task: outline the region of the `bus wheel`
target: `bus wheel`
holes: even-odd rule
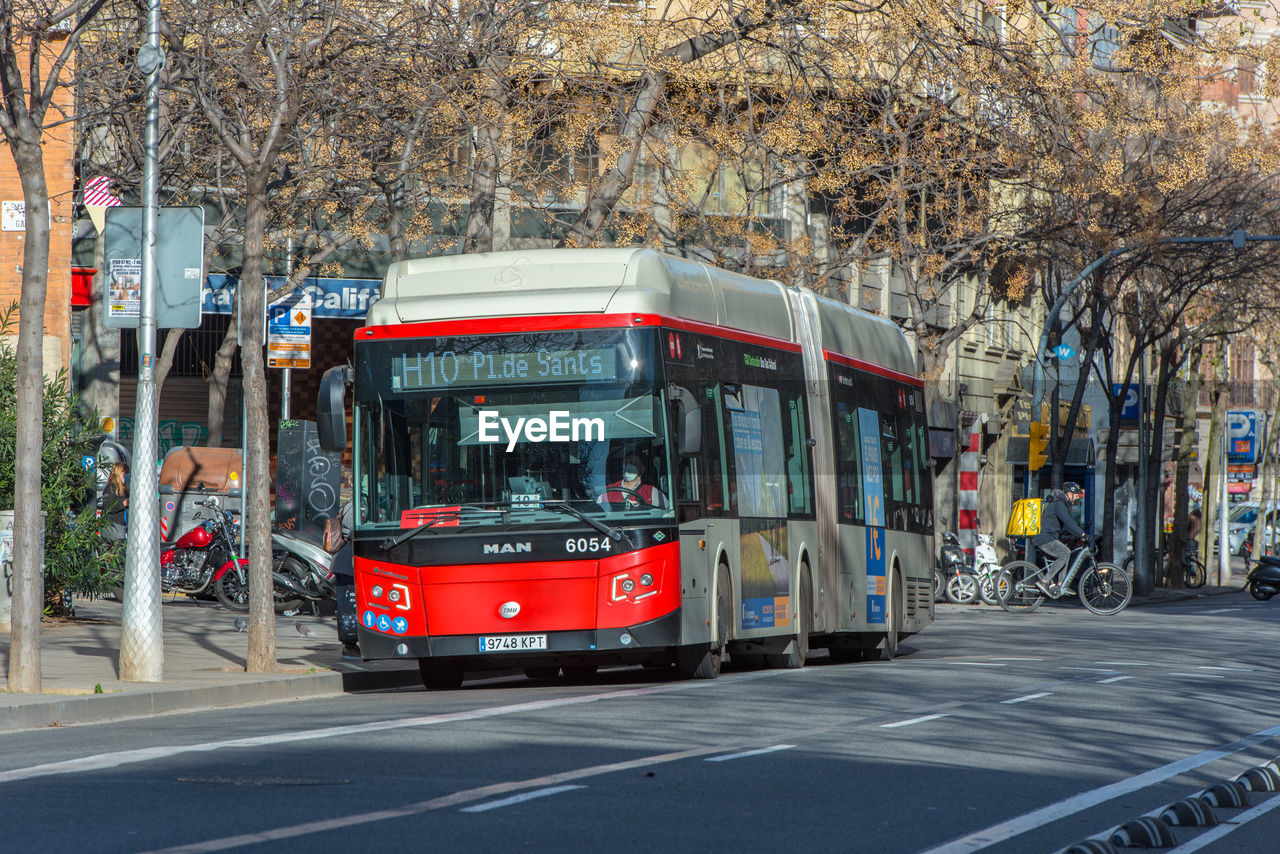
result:
[[[457,663],[436,659],[422,658],[418,660],[421,678],[425,687],[430,690],[451,690],[459,688],[463,679],[463,670]]]
[[[887,615],[887,630],[881,650],[881,660],[889,661],[896,657],[899,647],[899,641],[903,623],[902,610],[902,583],[900,573],[895,565],[893,573],[889,611]]]
[[[722,563],[718,571],[716,589],[716,627],[717,635],[715,644],[697,644],[679,647],[676,652],[676,666],[682,678],[705,679],[716,679],[721,672],[722,662],[729,635],[729,628],[733,613],[731,583],[728,568]]]
[[[803,667],[809,651],[809,633],[813,608],[812,584],[807,563],[802,563],[800,573],[800,587],[795,619],[796,635],[789,644],[785,652],[768,656],[768,662],[771,667],[783,669],[797,669]]]

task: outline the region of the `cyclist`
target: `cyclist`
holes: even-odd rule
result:
[[[1075,506],[1083,496],[1083,491],[1077,483],[1069,481],[1063,484],[1061,489],[1053,490],[1042,503],[1040,532],[1031,539],[1034,547],[1053,559],[1047,568],[1045,577],[1035,582],[1037,589],[1046,596],[1052,598],[1057,594],[1056,577],[1066,566],[1071,550],[1062,540],[1064,533],[1075,539],[1085,538],[1086,534],[1070,515],[1070,507]]]

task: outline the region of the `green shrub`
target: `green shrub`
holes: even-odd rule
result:
[[[107,542],[100,535],[108,520],[97,518],[95,498],[96,472],[81,465],[83,457],[96,455],[101,440],[96,413],[82,414],[77,397],[71,391],[67,372],[63,370],[44,384],[41,510],[45,511],[45,613],[63,614],[63,593],[71,591],[100,596],[118,582],[123,573],[124,542]],[[0,343],[0,510],[14,510],[15,495],[17,355],[8,339],[14,324],[17,305],[12,305],[0,315],[0,335],[7,336]]]

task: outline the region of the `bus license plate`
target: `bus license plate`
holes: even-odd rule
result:
[[[546,650],[546,635],[511,635],[509,636],[492,636],[479,638],[479,652],[514,651]]]

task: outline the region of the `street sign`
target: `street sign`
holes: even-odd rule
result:
[[[310,368],[310,352],[312,309],[312,298],[309,292],[295,291],[268,306],[268,325],[267,334],[268,368]]]
[[[203,280],[204,208],[193,207],[161,207],[157,209],[155,307],[157,326],[161,328],[197,328],[201,325],[200,296]],[[105,265],[105,280],[103,296],[104,325],[114,328],[139,328],[141,312],[141,285],[144,207],[114,206],[106,209],[102,241]]]
[[[1067,360],[1071,358],[1075,355],[1075,351],[1070,345],[1063,343],[1054,348],[1053,352],[1059,360]]]
[[[1246,463],[1251,464],[1257,462],[1258,430],[1260,415],[1257,410],[1228,410],[1227,415],[1227,455],[1229,463]]]
[[[1131,383],[1128,387],[1119,417],[1121,423],[1136,423],[1140,419],[1139,388],[1136,383]],[[1114,383],[1112,387],[1112,395],[1118,395],[1124,384]]]

